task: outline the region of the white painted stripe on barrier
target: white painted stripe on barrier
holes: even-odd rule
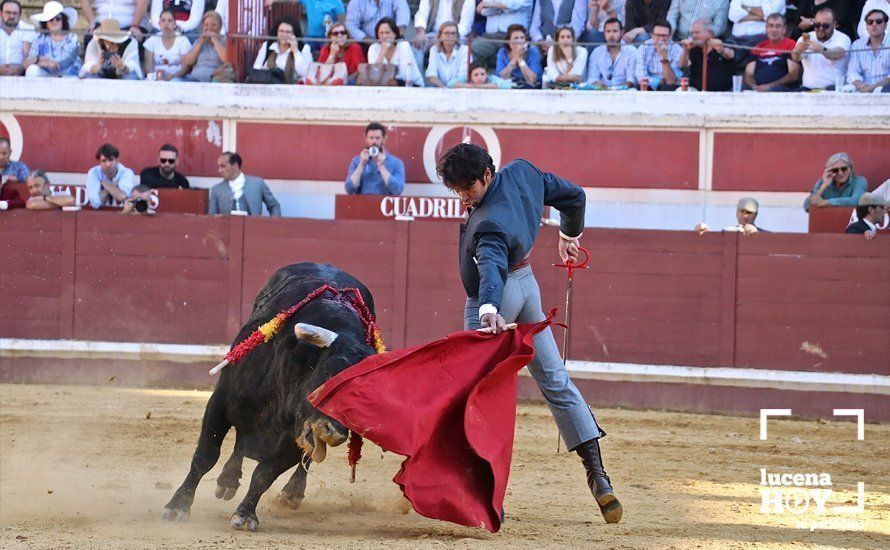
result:
[[[724,386],[766,388],[804,391],[825,391],[890,395],[890,376],[870,374],[858,374],[719,367],[701,367],[579,361],[569,360],[567,366],[572,378],[617,381],[658,382]]]
[[[0,343],[0,357],[45,357],[99,359],[154,360],[180,362],[192,362],[217,361],[229,351],[229,345],[196,345],[174,344],[62,340],[41,340],[1,338]]]
[[[721,386],[767,388],[801,391],[825,391],[890,395],[890,376],[867,374],[834,373],[717,367],[701,367],[582,361],[569,360],[567,365],[570,375],[577,379],[637,382],[658,382]],[[0,357],[38,357],[139,360],[160,360],[178,362],[217,362],[229,351],[229,345],[196,345],[66,340],[41,340],[1,338],[0,343]],[[521,374],[528,376],[527,368]]]

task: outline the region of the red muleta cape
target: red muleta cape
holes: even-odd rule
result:
[[[497,532],[501,524],[501,514],[509,475],[514,437],[518,371],[533,359],[533,336],[552,324],[554,310],[542,323],[522,325],[496,336],[470,331],[459,332],[421,346],[371,356],[337,375],[314,391],[308,399],[318,409],[384,449],[407,457],[394,479],[418,513],[427,517]]]

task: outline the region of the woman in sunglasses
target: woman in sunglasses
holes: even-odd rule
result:
[[[59,2],[53,0],[46,3],[42,13],[38,13],[31,16],[32,21],[38,24],[42,32],[38,34],[31,46],[29,56],[24,62],[26,69],[25,76],[32,77],[68,76],[72,77],[77,76],[82,66],[80,55],[80,47],[77,36],[69,31],[77,21],[77,13],[75,9],[70,7],[66,8]]]
[[[854,174],[852,161],[846,153],[841,152],[835,154],[828,158],[821,179],[816,182],[811,193],[804,202],[804,211],[809,211],[810,206],[822,207],[833,206],[856,207],[860,196],[867,191],[867,180],[862,176]]]
[[[349,82],[354,82],[359,65],[366,62],[365,57],[360,45],[354,42],[350,42],[347,28],[344,23],[339,22],[333,24],[328,28],[327,35],[329,42],[323,46],[318,58],[318,63],[330,64],[345,63],[348,72]]]

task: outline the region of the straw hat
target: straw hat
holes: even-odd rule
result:
[[[69,29],[73,29],[78,19],[77,10],[72,7],[65,7],[59,2],[55,0],[51,0],[45,4],[41,13],[37,13],[30,16],[31,20],[38,24],[48,22],[60,14],[63,14],[67,17]]]
[[[120,44],[128,40],[132,37],[129,31],[125,31],[121,30],[118,20],[111,18],[101,21],[100,25],[94,32],[94,36],[96,39],[100,39],[115,43]]]

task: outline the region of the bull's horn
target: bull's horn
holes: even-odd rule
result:
[[[318,326],[302,323],[297,323],[294,328],[295,336],[299,339],[304,340],[320,348],[327,348],[337,339],[338,333],[329,330]]]

